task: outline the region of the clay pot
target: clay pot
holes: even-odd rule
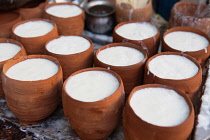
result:
[[[146,61],[144,76],[144,84],[152,84],[154,83],[166,85],[170,86],[178,90],[179,90],[184,93],[191,99],[192,103],[195,103],[198,97],[197,98],[198,92],[199,91],[202,81],[202,69],[198,62],[192,57],[188,55],[176,52],[163,52],[158,54],[148,59],[147,63]],[[198,68],[198,73],[192,77],[191,78],[176,80],[178,79],[165,79],[158,77],[155,75],[150,71],[149,70],[149,64],[152,59],[161,55],[178,55],[183,56],[187,58],[196,64]]]
[[[152,9],[152,0],[148,0],[147,6],[146,4],[143,8],[134,9],[130,4],[116,2],[116,18],[118,23],[122,22],[131,21],[144,21],[149,22],[151,18],[153,10]]]
[[[195,58],[202,67],[203,69],[205,65],[209,56],[210,56],[210,37],[209,39],[208,35],[201,31],[194,28],[188,27],[175,27],[173,28],[172,28],[165,32],[163,36],[162,43],[162,51],[165,52],[179,52],[184,53],[191,56]],[[172,48],[168,45],[166,43],[164,40],[164,37],[168,34],[172,32],[176,32],[174,31],[183,31],[195,33],[204,37],[209,41],[209,46],[204,49],[196,51],[189,51],[183,52],[179,50]]]
[[[124,104],[124,90],[122,81],[120,77],[114,72],[113,71],[102,68],[87,68],[89,69],[84,69],[76,72],[71,75],[70,77],[82,72],[89,71],[104,71],[109,73],[113,75],[118,79],[119,83],[119,87],[113,94],[109,96],[104,99],[94,102],[85,102],[73,99],[66,91],[65,86],[66,88],[66,83],[68,79],[64,82],[62,98],[64,110],[64,113],[66,118],[74,129],[81,139],[88,140],[92,140],[107,139],[108,137],[116,127],[120,121],[121,120],[122,112]]]
[[[61,54],[58,54],[48,51],[46,47],[49,42],[53,40],[53,39],[47,42],[45,46],[45,53],[58,59],[62,67],[63,72],[63,76],[64,80],[68,78],[71,74],[77,71],[85,68],[92,67],[93,65],[94,46],[93,42],[88,38],[83,36],[82,36],[80,36],[86,39],[90,42],[90,47],[86,50],[82,52],[78,53],[65,55]],[[58,37],[59,38],[62,36]]]
[[[39,4],[37,7],[31,8],[22,8],[18,9],[18,11],[22,16],[25,20],[34,19],[38,18],[42,18],[44,10],[44,6],[48,3],[43,3]]]
[[[47,41],[55,38],[58,37],[58,33],[56,24],[52,21],[47,19],[32,19],[30,20],[25,20],[21,22],[19,22],[13,26],[12,30],[13,32],[13,37],[16,41],[17,40],[22,43],[26,50],[27,54],[44,54],[44,48],[45,44]],[[19,25],[23,24],[27,22],[34,21],[39,21],[41,20],[47,22],[52,23],[54,27],[53,28],[51,31],[44,35],[35,37],[23,37],[19,36],[14,33],[14,29]]]
[[[194,109],[192,104],[188,97],[180,91],[168,86],[156,84],[147,84],[149,85],[145,85],[139,86],[133,89],[126,103],[125,110],[124,109],[123,123],[125,140],[167,140],[186,140],[189,136],[193,128],[194,122]],[[167,127],[157,126],[149,123],[143,120],[139,117],[137,116],[133,110],[130,105],[130,101],[133,94],[137,91],[144,88],[148,88],[149,87],[162,87],[168,89],[174,90],[180,95],[184,98],[188,105],[189,105],[190,113],[187,119],[182,123],[176,126]]]
[[[6,63],[5,64],[3,68],[2,81],[3,79],[3,87],[7,104],[10,109],[15,115],[19,120],[21,124],[34,124],[42,120],[50,115],[56,108],[61,98],[61,93],[63,81],[62,70],[60,65],[57,59],[53,57],[45,55],[31,55],[27,56],[21,57],[19,59],[15,60],[11,60]],[[47,79],[34,81],[23,81],[12,79],[7,76],[5,74],[8,69],[14,65],[22,61],[29,59],[33,59],[34,58],[40,58],[47,59],[51,61],[52,61],[58,65],[59,69],[57,73],[51,77]]]
[[[27,55],[25,50],[23,46],[22,47],[22,43],[21,45],[18,41],[12,39],[0,38],[0,43],[12,43],[17,45],[21,47],[21,49],[13,58],[9,59],[9,60],[13,60],[17,59],[22,56],[26,56]],[[4,94],[2,84],[2,80],[0,75],[0,98],[1,96],[4,97]],[[0,73],[2,73],[3,66],[8,60],[4,60],[6,61],[0,61]]]
[[[102,47],[97,50],[94,57],[94,66],[99,67],[101,67],[109,69],[115,71],[121,77],[125,87],[126,98],[127,98],[132,89],[137,86],[143,84],[144,66],[148,57],[147,56],[146,51],[142,48],[134,44],[130,43],[111,43],[113,44],[109,44]],[[133,48],[138,50],[144,54],[144,59],[140,62],[132,65],[126,66],[115,66],[104,63],[97,58],[98,53],[103,50],[107,49],[108,48],[115,47],[118,46],[123,46]]]
[[[113,35],[113,41],[114,43],[121,42],[129,42],[137,45],[140,46],[144,49],[145,49],[148,55],[148,57],[150,57],[156,54],[158,50],[160,42],[160,33],[158,29],[158,33],[154,36],[143,40],[133,40],[125,38],[120,35],[116,33],[117,28],[123,25],[130,23],[136,23],[136,21],[127,21],[129,22],[124,22],[120,23],[114,28]]]
[[[43,15],[44,17],[45,18],[53,20],[57,25],[58,27],[58,31],[59,35],[82,35],[84,28],[84,24],[85,14],[83,9],[82,8],[83,12],[81,14],[73,17],[66,18],[58,17],[51,15],[46,12],[46,9],[52,6],[57,5],[74,5],[79,7],[80,9],[80,6],[72,3],[51,3],[53,4],[49,4],[45,6],[44,10],[45,10]]]
[[[200,5],[194,2],[190,1],[179,1],[181,2],[177,2],[173,7],[171,11],[171,14],[169,22],[169,27],[183,26],[187,26],[191,27],[196,28],[203,31],[204,32],[209,35],[210,33],[210,17],[206,17],[201,15],[205,13],[205,10],[207,14],[207,5],[201,4]],[[197,12],[197,10],[200,6],[200,8],[201,13]]]
[[[0,38],[10,38],[12,34],[12,28],[16,23],[21,21],[22,19],[21,15],[19,13],[15,12],[10,12],[6,13],[0,13]]]

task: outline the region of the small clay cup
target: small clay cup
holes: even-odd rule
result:
[[[59,35],[82,35],[84,28],[85,13],[83,9],[82,10],[83,12],[79,15],[72,17],[66,18],[58,17],[51,15],[46,12],[46,9],[52,6],[57,5],[74,5],[80,8],[81,8],[80,6],[72,3],[51,3],[53,4],[49,4],[45,6],[44,11],[43,17],[49,19],[53,20],[57,25],[58,27],[58,31]]]
[[[124,84],[125,89],[126,97],[127,98],[132,89],[137,86],[143,84],[144,66],[148,57],[146,51],[142,48],[141,47],[131,43],[111,43],[113,44],[109,44],[102,47],[97,50],[94,57],[94,66],[99,67],[101,67],[109,69],[115,71],[121,77]],[[133,48],[138,50],[139,51],[143,53],[144,57],[144,59],[140,62],[132,65],[126,66],[115,66],[104,63],[97,58],[97,56],[99,52],[104,50],[108,48],[115,47],[117,46],[123,46]]]
[[[44,48],[45,44],[47,41],[55,38],[58,37],[58,33],[57,26],[53,21],[46,19],[32,19],[30,20],[26,20],[19,22],[13,26],[12,30],[13,32],[13,37],[16,41],[17,40],[22,43],[25,48],[28,55],[33,54],[44,54]],[[54,26],[52,30],[46,34],[41,36],[33,37],[22,37],[15,34],[14,31],[17,26],[23,24],[27,22],[31,22],[29,21],[43,21],[51,23]]]
[[[72,73],[73,73],[79,70],[91,67],[93,66],[94,47],[94,45],[92,41],[88,38],[83,36],[80,36],[86,39],[90,42],[90,47],[86,50],[82,52],[73,54],[64,55],[62,54],[58,54],[48,51],[46,47],[48,43],[54,39],[51,40],[46,43],[45,48],[45,52],[46,54],[54,57],[58,59],[62,67],[63,73],[63,77],[65,81]],[[58,37],[59,38],[63,36]]]
[[[123,119],[123,124],[125,140],[155,140],[153,139],[160,140],[185,140],[189,137],[194,125],[194,109],[192,104],[190,100],[184,93],[180,92],[180,91],[168,86],[157,84],[147,84],[149,85],[145,85],[139,86],[133,89],[126,103]],[[182,123],[176,126],[166,127],[159,126],[151,124],[143,120],[135,114],[134,110],[131,108],[130,103],[131,98],[135,92],[141,89],[145,88],[149,88],[150,87],[159,87],[173,90],[175,91],[184,98],[188,105],[189,105],[190,113],[187,119]]]
[[[144,84],[161,84],[170,86],[178,90],[179,90],[184,93],[191,99],[192,103],[195,103],[198,97],[197,98],[198,92],[199,91],[202,81],[202,69],[199,63],[192,57],[188,55],[176,52],[163,52],[158,54],[148,59],[147,63],[146,61],[144,76]],[[161,55],[178,55],[183,56],[187,58],[196,64],[198,68],[198,73],[192,77],[190,78],[178,80],[176,79],[165,79],[158,77],[155,75],[150,71],[149,70],[149,64],[152,59]]]
[[[201,30],[207,34],[210,35],[210,17],[204,17],[206,16],[200,17],[199,16],[206,12],[207,14],[207,5],[201,4],[200,5],[192,1],[179,1],[181,2],[177,2],[173,7],[171,11],[171,14],[169,22],[169,28],[173,27],[182,26],[186,26],[195,28]],[[200,13],[196,13],[196,12],[200,7]]]
[[[133,9],[133,7],[132,6],[127,4],[127,5],[124,3],[120,3],[116,2],[116,18],[118,23],[122,22],[131,21],[144,21],[149,22],[151,18],[153,10],[152,9],[152,0],[148,0],[147,6],[146,4],[143,8]]]
[[[210,56],[210,39],[207,34],[206,34],[200,30],[194,28],[188,27],[174,27],[170,29],[164,33],[162,41],[162,51],[165,52],[179,52],[184,53],[191,56],[195,58],[201,66],[203,69],[205,65],[209,56]],[[195,33],[204,37],[209,41],[209,45],[204,49],[196,51],[189,51],[183,52],[179,50],[172,48],[167,44],[166,43],[164,39],[164,37],[168,34],[172,32],[176,32],[174,31],[183,31]]]
[[[21,124],[26,125],[31,124],[35,124],[39,122],[49,116],[56,108],[58,104],[61,99],[62,86],[63,82],[62,70],[60,65],[57,59],[53,57],[45,55],[30,55],[28,56],[23,56],[16,60],[9,60],[5,65],[4,64],[2,77],[3,87],[7,104],[10,109],[19,120]],[[57,66],[58,64],[59,69],[57,73],[51,77],[47,79],[34,81],[22,81],[9,78],[5,73],[9,68],[18,63],[28,59],[32,59],[34,58],[40,58],[47,59],[54,62]]]
[[[158,50],[160,42],[160,33],[158,29],[157,28],[158,32],[155,36],[142,40],[133,40],[125,38],[120,35],[116,33],[117,28],[123,25],[131,23],[135,23],[138,21],[127,21],[129,22],[124,22],[120,23],[114,28],[113,35],[113,41],[114,43],[123,42],[129,42],[137,45],[142,47],[142,48],[146,50],[148,57],[150,57],[156,54]]]
[[[85,102],[73,99],[66,91],[66,83],[68,79],[64,82],[62,98],[65,117],[69,121],[70,125],[74,128],[76,132],[82,140],[92,140],[107,139],[108,137],[117,126],[121,119],[124,103],[124,89],[122,81],[120,77],[114,72],[113,71],[102,68],[88,68],[76,72],[72,74],[69,78],[79,73],[87,71],[102,71],[107,72],[111,74],[117,78],[119,82],[119,87],[113,94],[109,96],[104,99],[94,102]]]
[[[11,43],[17,45],[21,47],[21,49],[13,58],[9,59],[9,60],[13,60],[17,59],[22,56],[26,56],[27,55],[25,50],[21,43],[20,43],[17,41],[12,39],[0,38],[0,43]],[[2,84],[2,80],[0,75],[0,98],[2,96],[4,99],[4,94]],[[2,73],[3,66],[8,60],[4,60],[6,61],[0,61],[0,73]]]
[[[0,13],[0,38],[10,38],[12,34],[12,27],[18,22],[22,21],[22,17],[19,13],[15,12],[8,12],[6,13]]]

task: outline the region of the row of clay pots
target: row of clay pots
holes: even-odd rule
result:
[[[0,13],[0,18],[3,19],[5,19],[0,22],[0,38],[8,38],[12,36],[12,27],[24,22],[25,21],[21,22],[19,21],[26,20],[30,20],[40,18],[44,18],[49,19],[56,23],[57,25],[59,35],[82,35],[82,33],[84,29],[84,20],[85,16],[83,8],[82,10],[83,12],[79,15],[72,17],[66,18],[62,18],[56,17],[45,12],[46,9],[52,6],[57,5],[67,4],[68,5],[74,5],[79,7],[80,9],[80,6],[72,3],[55,3],[49,4],[45,3],[41,3],[40,5],[34,8],[22,8],[17,10],[17,11],[6,13]]]

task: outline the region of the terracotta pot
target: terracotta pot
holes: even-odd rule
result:
[[[21,22],[19,22],[13,26],[12,30],[13,32],[13,38],[17,40],[22,43],[26,50],[27,54],[44,54],[44,48],[45,44],[47,41],[55,38],[58,37],[58,33],[56,24],[52,21],[47,19],[33,19],[29,20],[25,20]],[[53,28],[51,31],[44,35],[35,37],[23,37],[19,36],[14,33],[14,29],[18,26],[27,22],[34,21],[40,21],[40,20],[48,22],[53,24],[54,27]]]
[[[199,7],[197,3],[190,1],[179,1],[181,2],[177,2],[173,7],[171,11],[171,14],[169,22],[169,27],[183,26],[187,26],[191,27],[196,28],[203,31],[204,32],[209,35],[210,33],[210,17],[198,17],[201,16],[206,11],[207,13],[207,5],[200,5],[201,12],[200,13],[196,13],[196,12],[198,8]]]
[[[44,6],[48,3],[43,3],[39,4],[37,7],[31,8],[22,8],[18,9],[18,11],[22,16],[25,20],[34,19],[38,18],[42,18],[44,10]]]
[[[172,28],[165,32],[163,36],[162,43],[162,51],[165,52],[179,52],[184,53],[191,56],[195,58],[202,67],[203,69],[205,65],[209,56],[210,56],[210,37],[209,39],[208,35],[201,31],[194,28],[188,27],[175,27],[173,28]],[[189,51],[183,52],[179,50],[173,48],[166,44],[165,39],[164,41],[164,37],[168,34],[172,32],[176,32],[174,31],[183,31],[195,33],[204,37],[209,41],[209,45],[204,49],[196,51]]]
[[[70,77],[82,72],[89,71],[104,71],[109,73],[113,75],[118,79],[119,83],[119,87],[113,94],[109,96],[104,99],[94,102],[85,102],[73,99],[66,91],[65,86],[66,88],[66,83],[68,79],[65,82],[63,88],[63,93],[62,97],[65,117],[69,122],[81,139],[90,140],[107,139],[108,137],[116,127],[120,121],[121,120],[122,112],[124,104],[124,90],[122,81],[120,77],[114,72],[113,71],[102,68],[87,68],[89,69],[84,69],[76,72],[71,75]]]
[[[145,49],[148,55],[148,57],[150,57],[156,54],[158,50],[160,42],[160,33],[158,29],[157,28],[158,32],[155,36],[142,40],[133,40],[125,38],[120,35],[116,33],[117,28],[123,25],[130,23],[136,23],[136,21],[131,21],[127,22],[124,22],[120,23],[114,28],[113,37],[113,41],[114,43],[121,42],[129,42],[137,45],[143,47],[141,48]]]
[[[3,81],[3,87],[7,104],[10,109],[15,115],[19,120],[21,124],[33,124],[38,122],[49,116],[56,108],[61,98],[61,93],[63,81],[62,70],[60,65],[57,59],[53,57],[45,55],[31,55],[27,56],[21,57],[19,59],[15,60],[11,60],[4,64],[2,77]],[[58,64],[59,69],[57,73],[51,77],[47,79],[34,81],[22,81],[9,78],[5,73],[9,68],[18,63],[28,59],[32,59],[34,58],[40,58],[47,59],[53,61],[57,66]]]
[[[126,103],[123,119],[123,123],[125,140],[175,140],[186,140],[189,136],[193,128],[194,122],[194,110],[193,106],[191,102],[187,96],[181,92],[171,87],[169,87],[164,85],[154,84],[147,84],[149,85],[145,85],[139,86],[133,89]],[[187,119],[182,123],[176,126],[165,127],[159,126],[154,125],[147,122],[138,117],[133,110],[130,105],[130,101],[133,94],[137,91],[144,88],[148,88],[149,87],[162,87],[168,89],[174,90],[180,95],[184,98],[188,105],[189,105],[190,113]]]
[[[118,23],[122,22],[131,21],[146,21],[146,22],[150,21],[152,14],[153,10],[152,9],[152,0],[148,0],[147,6],[146,4],[143,8],[134,9],[131,5],[123,3],[116,2],[116,15],[117,21]]]
[[[0,13],[0,38],[10,38],[12,34],[12,28],[16,23],[21,21],[22,20],[22,16],[19,13],[15,12],[10,12],[6,13]]]
[[[53,40],[53,39],[47,42],[45,46],[45,53],[58,59],[62,67],[64,80],[68,78],[71,74],[77,71],[85,68],[92,67],[93,65],[94,46],[93,42],[88,38],[83,36],[82,36],[80,36],[86,39],[90,42],[90,47],[86,50],[82,52],[78,53],[65,55],[61,54],[58,54],[48,51],[46,47],[49,42]],[[58,37],[59,38],[63,36]]]
[[[188,55],[179,53],[177,52],[162,52],[148,59],[148,60],[145,66],[144,79],[144,84],[152,84],[154,83],[166,85],[170,86],[178,90],[179,90],[184,93],[190,98],[193,103],[195,103],[198,97],[197,98],[198,92],[199,91],[202,81],[202,69],[198,62],[192,57]],[[165,79],[158,77],[155,75],[150,71],[149,70],[149,64],[151,60],[160,55],[178,55],[183,56],[187,58],[196,64],[198,68],[198,73],[192,77],[191,78],[176,80],[178,79]]]
[[[97,50],[94,57],[94,66],[99,67],[101,67],[113,70],[114,71],[121,77],[125,87],[126,98],[129,94],[134,87],[139,85],[143,84],[144,66],[148,57],[147,56],[146,51],[142,48],[134,44],[128,43],[111,43],[113,44],[109,44],[102,47]],[[98,53],[103,50],[107,49],[108,48],[115,47],[117,46],[123,46],[133,48],[138,50],[143,53],[144,57],[144,59],[140,62],[132,65],[126,66],[115,66],[104,63],[97,58]]]
[[[9,60],[13,60],[17,59],[22,56],[26,56],[27,55],[25,50],[23,46],[22,47],[22,43],[21,45],[18,41],[12,39],[0,38],[0,43],[12,43],[17,45],[21,47],[21,49],[13,58],[9,59]],[[4,97],[4,94],[2,84],[2,80],[0,75],[0,96]],[[4,60],[6,61],[0,61],[0,73],[2,73],[3,66],[8,60]]]
[[[44,11],[45,9],[44,14],[44,18],[50,19],[54,21],[57,24],[58,28],[59,35],[82,35],[84,28],[84,24],[85,14],[83,8],[82,10],[83,12],[79,15],[72,17],[66,18],[58,17],[51,15],[46,12],[46,9],[52,6],[57,5],[74,5],[79,7],[80,9],[80,6],[72,3],[54,3],[46,5]]]

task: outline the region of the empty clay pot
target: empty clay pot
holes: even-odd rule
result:
[[[210,17],[204,15],[208,13],[209,13],[207,7],[208,9],[208,6],[203,4],[204,5],[200,4],[200,5],[192,1],[179,1],[181,2],[177,2],[173,7],[171,11],[171,14],[169,22],[169,27],[172,28],[170,27],[182,26],[186,26],[196,28],[203,31],[204,32],[209,35],[210,33]]]
[[[63,81],[62,70],[60,65],[57,59],[53,57],[45,55],[31,55],[27,56],[21,57],[19,59],[15,60],[11,60],[4,64],[2,77],[3,81],[3,87],[7,104],[10,109],[15,115],[19,120],[21,124],[33,124],[38,122],[44,119],[50,115],[56,108],[61,98],[61,93]],[[9,78],[6,74],[7,70],[14,65],[25,60],[29,59],[33,59],[34,58],[40,58],[47,59],[55,63],[58,67],[59,68],[57,73],[51,77],[47,79],[34,81],[22,81]]]
[[[163,52],[158,54],[157,54],[148,59],[147,63],[146,61],[144,76],[144,84],[156,84],[154,83],[160,84],[167,85],[172,87],[178,90],[179,90],[184,93],[191,99],[192,103],[195,103],[198,98],[197,95],[201,85],[202,81],[202,69],[199,63],[192,57],[188,55],[176,52]],[[167,79],[161,78],[153,74],[149,69],[149,64],[151,60],[158,56],[162,56],[160,55],[178,55],[183,56],[187,58],[193,62],[198,67],[198,71],[197,74],[192,77],[185,79]]]
[[[66,118],[74,129],[81,139],[90,140],[107,139],[108,137],[116,127],[120,121],[121,120],[122,112],[124,104],[124,90],[122,81],[120,77],[114,72],[113,71],[102,68],[87,68],[89,69],[84,69],[76,72],[72,74],[69,78],[73,76],[82,72],[91,71],[102,71],[107,72],[111,74],[118,79],[119,83],[119,87],[114,93],[107,97],[101,100],[93,102],[85,102],[74,99],[67,93],[66,88],[66,84],[68,80],[68,79],[64,82],[62,98],[64,110],[64,113]]]
[[[46,9],[52,6],[57,5],[74,5],[80,8],[80,6],[72,3],[51,3],[53,4],[49,4],[45,6],[44,11],[45,9],[43,16],[45,18],[53,20],[57,25],[58,29],[58,30],[59,35],[82,35],[84,28],[84,24],[85,14],[83,9],[82,8],[82,13],[76,16],[66,18],[58,17],[51,15],[46,12]]]
[[[156,84],[147,84],[149,85],[145,85],[139,86],[133,89],[126,103],[123,119],[123,124],[125,140],[173,140],[177,139],[178,140],[185,140],[189,137],[194,125],[194,109],[192,104],[188,97],[180,91],[168,86]],[[188,117],[183,123],[179,124],[180,125],[166,127],[154,125],[143,120],[135,114],[134,110],[131,107],[130,102],[131,98],[135,92],[141,89],[145,88],[149,88],[150,87],[160,87],[173,90],[175,91],[184,98],[188,105],[190,110],[190,113]]]
[[[0,20],[1,18],[0,25],[0,38],[10,38],[12,34],[12,28],[16,23],[21,21],[22,20],[22,16],[19,13],[15,12],[9,12],[7,13],[0,13]]]
[[[208,35],[201,31],[197,29],[189,27],[174,27],[170,29],[164,33],[162,41],[162,51],[165,52],[179,52],[184,53],[191,56],[195,58],[201,66],[203,69],[205,65],[209,56],[210,56],[210,37],[209,39]],[[204,49],[196,51],[187,51],[183,52],[179,50],[175,49],[171,47],[165,42],[164,37],[168,34],[172,32],[176,32],[174,31],[183,31],[195,33],[204,37],[209,41],[209,45]]]
[[[148,57],[147,56],[146,51],[142,48],[134,44],[130,43],[111,43],[113,44],[109,44],[102,47],[97,50],[94,57],[94,66],[99,67],[101,67],[109,69],[115,71],[121,77],[124,84],[126,96],[127,98],[129,94],[134,87],[139,85],[143,84],[144,66]],[[144,59],[140,62],[132,65],[124,66],[115,66],[108,64],[105,63],[101,61],[97,58],[98,53],[103,50],[104,50],[108,48],[115,47],[118,46],[123,46],[132,48],[136,49],[142,53],[143,53],[144,57]]]
[[[46,45],[51,41],[55,39],[53,39],[51,40],[46,43],[45,48],[45,53],[58,59],[62,67],[63,72],[63,76],[64,80],[68,78],[71,74],[79,70],[84,69],[90,67],[94,66],[93,65],[94,46],[93,42],[88,38],[83,36],[82,36],[80,36],[86,39],[90,42],[90,47],[86,50],[82,52],[78,53],[70,54],[62,55],[64,54],[57,54],[49,51],[46,47]],[[63,37],[61,36],[56,39]]]
[[[127,21],[129,22],[124,22],[120,23],[114,28],[113,37],[113,41],[114,43],[123,42],[129,42],[137,45],[142,47],[147,52],[148,56],[149,57],[150,57],[156,54],[158,50],[160,42],[160,33],[158,29],[158,33],[154,36],[143,40],[133,40],[125,38],[120,35],[116,33],[117,28],[123,25],[130,23],[136,23],[136,21]]]
[[[13,37],[16,41],[17,40],[25,47],[27,54],[44,54],[44,48],[45,44],[47,41],[55,38],[58,37],[58,33],[57,26],[53,21],[46,19],[33,19],[29,20],[25,20],[21,22],[19,22],[13,26],[12,30],[13,32]],[[54,26],[52,30],[46,34],[41,36],[33,37],[23,37],[19,36],[14,33],[14,29],[18,26],[27,22],[31,22],[29,21],[43,21],[51,23]]]
[[[22,43],[21,45],[18,41],[12,39],[0,38],[0,43],[11,43],[17,45],[21,47],[21,49],[13,58],[9,59],[9,60],[13,60],[17,59],[22,56],[26,56],[27,55],[25,50],[23,46],[22,47]],[[4,94],[2,86],[2,80],[0,75],[0,96],[3,96],[4,98]],[[3,66],[8,60],[4,60],[6,61],[0,61],[0,73],[2,73]]]
[[[118,23],[122,22],[131,21],[146,21],[146,22],[150,21],[152,14],[152,0],[148,0],[147,6],[146,4],[143,8],[139,8],[135,9],[128,3],[125,3],[120,1],[116,0],[116,15],[117,21]]]

